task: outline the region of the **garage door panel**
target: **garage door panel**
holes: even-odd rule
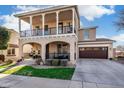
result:
[[[79,49],[79,58],[101,58],[106,59],[108,56],[108,48],[103,48],[105,47],[101,48],[89,48]]]

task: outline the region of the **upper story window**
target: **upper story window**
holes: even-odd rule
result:
[[[35,29],[38,30],[40,29],[40,26],[35,26]]]
[[[84,30],[84,40],[89,40],[89,31],[88,30]]]

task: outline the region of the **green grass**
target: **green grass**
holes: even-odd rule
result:
[[[75,69],[73,68],[55,68],[41,69],[37,69],[30,66],[17,66],[4,72],[2,73],[6,74],[10,74],[21,75],[28,76],[41,77],[50,78],[61,79],[65,79],[70,80],[71,79]]]
[[[14,65],[14,63],[9,63],[11,64],[5,64],[0,66],[0,69],[9,67]]]

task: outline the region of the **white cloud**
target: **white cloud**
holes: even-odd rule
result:
[[[118,34],[120,35],[113,36],[110,38],[117,41],[124,42],[124,34]]]
[[[4,16],[0,16],[0,19],[4,20],[3,21],[3,22],[2,26],[7,27],[9,29],[13,29],[17,31],[18,31],[19,26],[18,25],[18,18],[17,18],[12,15],[2,15]],[[29,29],[29,24],[23,21],[21,21],[22,25],[21,29],[22,27],[22,31],[23,30]]]
[[[42,8],[47,7],[45,6],[26,6],[22,5],[24,6],[17,6],[15,7],[15,11],[13,11],[13,13],[9,15],[4,15],[0,16],[0,20],[4,21],[3,22],[2,26],[6,27],[10,29],[14,29],[14,30],[18,31],[18,18],[14,17],[14,13],[15,14],[22,12],[30,11]],[[30,29],[29,28],[29,24],[23,21],[22,22],[22,27],[21,25],[22,30]]]
[[[19,11],[17,12],[19,13],[24,12],[31,11],[39,9],[43,8],[41,9],[48,7],[52,7],[49,5],[50,6],[44,5],[18,5],[15,10]]]
[[[114,40],[118,42],[124,42],[124,33],[122,34],[121,34],[109,37],[105,35],[96,35],[96,38],[106,38]]]
[[[96,35],[96,38],[110,38],[104,35]]]
[[[107,8],[105,6],[101,6],[89,5],[91,6],[87,5],[81,5],[79,6],[78,7],[80,16],[84,16],[87,20],[92,21],[96,18],[99,18],[106,14],[107,15],[109,15],[115,13],[114,6],[109,6],[111,7]]]
[[[82,29],[83,25],[83,22],[81,20],[80,22],[80,26]]]
[[[114,43],[114,47],[115,47],[119,45],[124,45],[124,33],[110,37],[103,35],[98,35],[95,37],[100,38],[108,38],[109,39],[117,41]]]

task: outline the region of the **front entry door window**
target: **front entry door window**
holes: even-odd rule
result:
[[[46,35],[50,34],[48,32],[48,25],[45,25],[44,30],[45,28],[45,35]]]
[[[57,47],[57,49],[58,53],[62,53],[62,44],[58,44]]]
[[[35,33],[33,34],[38,35],[42,35],[42,32],[40,30],[40,26],[35,26]]]

